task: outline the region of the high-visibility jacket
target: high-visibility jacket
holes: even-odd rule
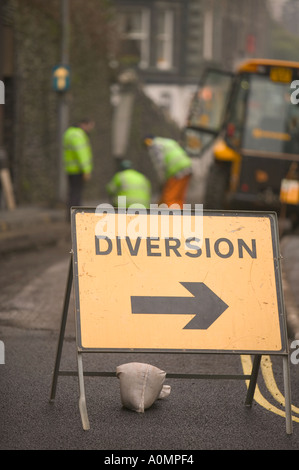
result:
[[[162,173],[162,177],[167,180],[172,177],[181,175],[183,176],[191,172],[192,163],[191,160],[185,151],[176,141],[172,139],[159,137],[155,137],[151,146],[149,150],[150,155],[152,158],[154,165],[156,165],[158,172]]]
[[[65,132],[63,137],[64,159],[64,166],[66,173],[70,174],[91,173],[93,165],[92,162],[92,152],[89,138],[87,134],[84,130],[79,127],[71,126]]]
[[[113,205],[116,207],[128,207],[134,204],[142,204],[145,208],[149,208],[151,200],[151,183],[143,174],[133,169],[128,169],[116,173],[106,187],[107,192],[111,196]],[[123,200],[118,200],[119,196],[126,196],[126,205],[118,205]]]

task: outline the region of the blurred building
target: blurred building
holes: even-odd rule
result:
[[[270,17],[266,2],[262,2],[258,0],[250,0],[250,2],[241,0],[215,0],[211,1],[205,0],[205,17],[210,21],[212,30],[209,37],[206,38],[206,42],[210,44],[210,55],[203,57],[207,60],[211,60],[231,71],[239,61],[251,57],[264,57],[268,56],[269,45],[268,43],[269,21]]]
[[[231,70],[238,61],[248,56],[253,57],[267,55],[267,34],[269,14],[266,3],[256,0],[183,0],[114,0],[117,18],[117,27],[120,39],[117,51],[117,57],[123,67],[137,67],[145,92],[181,126],[185,124],[186,115],[190,100],[203,68],[208,63]]]
[[[298,25],[299,23],[299,4],[298,0],[287,0],[283,5],[281,15],[281,21],[288,31],[296,35],[299,35]]]
[[[91,138],[94,151],[94,171],[87,195],[89,201],[106,197],[105,184],[114,172],[115,134],[118,134],[118,145],[128,115],[132,123],[126,134],[126,143],[120,153],[129,155],[142,171],[151,173],[146,157],[142,158],[141,137],[147,131],[160,132],[176,138],[180,130],[162,113],[161,109],[181,126],[184,126],[190,101],[205,63],[231,69],[238,60],[246,56],[266,55],[267,43],[267,17],[266,3],[259,0],[142,0],[87,0],[69,1],[70,15],[69,61],[71,68],[71,87],[66,93],[70,124],[82,116],[91,115],[98,125]],[[60,142],[58,134],[60,120],[58,111],[61,95],[53,86],[53,68],[61,63],[61,0],[25,0],[0,0],[0,80],[5,84],[5,105],[0,105],[0,165],[9,168],[17,203],[55,204],[62,199],[57,189],[60,172]],[[119,113],[122,122],[114,119],[113,123],[119,124],[114,134],[112,123],[115,107],[108,93],[117,83],[115,71],[122,72],[133,68],[143,86],[138,88],[138,95],[125,118]],[[116,31],[110,23],[115,14]],[[1,206],[1,188],[0,184],[0,210]]]
[[[270,14],[272,18],[276,21],[281,21],[282,14],[282,10],[287,0],[267,0],[268,5]]]
[[[80,0],[65,2],[58,0],[47,2],[43,0],[0,0],[0,93],[4,85],[5,104],[0,104],[0,211],[9,208],[6,187],[2,182],[4,175],[9,177],[17,205],[36,204],[40,205],[61,206],[66,197],[66,176],[63,171],[61,152],[62,147],[61,134],[69,124],[75,123],[83,117],[92,117],[97,124],[91,136],[94,159],[93,177],[86,187],[85,195],[86,201],[101,201],[107,198],[105,187],[115,171],[114,149],[115,135],[113,131],[113,108],[109,91],[115,83],[115,74],[110,59],[110,43],[114,36],[110,22],[114,12],[111,8],[111,3],[104,0]],[[141,138],[153,125],[167,135],[177,136],[178,126],[166,119],[161,110],[138,88],[133,108],[129,112],[133,130],[123,152],[129,151],[129,156],[139,169],[149,174],[152,170],[147,160],[141,161],[142,149]],[[70,64],[69,86],[64,91],[59,88],[55,73],[58,66]],[[122,136],[128,115],[122,116],[116,131],[119,140]],[[62,49],[68,49],[68,64],[62,60]],[[62,15],[62,6],[68,3],[68,15]],[[62,120],[61,105],[64,101],[64,115]],[[61,29],[70,33],[63,36]]]

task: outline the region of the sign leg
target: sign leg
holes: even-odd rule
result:
[[[245,402],[246,407],[251,407],[252,405],[253,398],[257,381],[258,374],[262,355],[255,355],[252,369],[250,381],[249,385]]]
[[[90,426],[87,411],[85,392],[84,382],[83,365],[82,355],[79,351],[77,355],[78,364],[78,368],[79,388],[80,393],[79,400],[79,408],[81,417],[82,425],[84,430],[89,430]]]
[[[61,321],[60,331],[57,349],[55,365],[53,375],[51,391],[50,398],[50,402],[54,402],[56,392],[59,369],[62,352],[63,343],[68,312],[70,296],[72,288],[73,274],[73,262],[72,255],[70,260],[68,277],[66,289],[62,316]]]
[[[291,411],[291,398],[290,377],[290,373],[288,356],[284,356],[283,359],[283,372],[284,382],[285,402],[286,424],[286,430],[287,434],[292,434],[293,430],[292,418]]]

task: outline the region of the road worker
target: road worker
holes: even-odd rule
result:
[[[107,192],[111,198],[114,207],[137,207],[141,205],[146,208],[150,208],[151,196],[151,184],[147,177],[138,171],[132,168],[132,164],[130,160],[121,160],[120,165],[120,170],[113,177],[106,187]],[[118,197],[123,196],[122,199]]]
[[[68,179],[69,192],[68,203],[68,209],[73,206],[81,206],[84,183],[90,179],[93,167],[92,157],[92,151],[90,143],[89,134],[93,129],[95,124],[93,120],[89,119],[83,119],[76,125],[70,126],[65,132],[63,138],[64,162],[64,166]]]
[[[190,159],[183,148],[173,139],[152,136],[148,136],[144,139],[144,143],[148,150],[150,156],[159,176],[163,183],[162,193],[160,199],[159,204],[166,204],[168,207],[175,204],[182,208],[185,201],[188,188],[192,172],[192,164]]]

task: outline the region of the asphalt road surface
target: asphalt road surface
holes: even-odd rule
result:
[[[49,403],[50,392],[69,262],[69,244],[64,240],[58,245],[9,255],[1,259],[0,272],[0,338],[5,348],[5,364],[0,364],[1,450],[102,450],[100,463],[117,464],[124,462],[115,461],[118,451],[134,454],[134,450],[157,451],[162,455],[168,449],[172,455],[191,455],[199,450],[299,450],[299,407],[299,364],[291,363],[291,387],[293,411],[293,434],[287,434],[283,402],[284,396],[282,359],[278,357],[263,357],[255,398],[251,409],[244,406],[247,389],[245,380],[207,380],[167,378],[165,383],[172,387],[169,397],[157,401],[143,413],[136,413],[125,408],[121,405],[119,380],[114,377],[85,377],[85,384],[90,430],[83,431],[78,405],[79,391],[77,377],[59,377],[55,402]],[[167,372],[241,374],[250,367],[250,357],[219,355],[162,354],[142,355],[96,353],[84,355],[84,370],[114,370],[118,365],[133,361],[149,363]],[[61,369],[76,370],[76,347],[72,300],[71,302],[62,354]],[[132,460],[124,463],[134,467],[140,465]],[[297,358],[295,348],[293,358]]]

